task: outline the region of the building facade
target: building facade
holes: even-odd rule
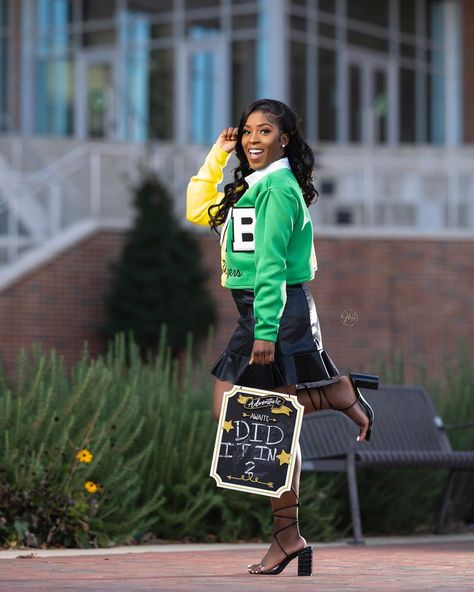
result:
[[[383,327],[383,335],[373,348],[401,347],[414,359],[419,353],[434,368],[455,351],[456,338],[472,325],[471,286],[474,225],[474,37],[474,1],[461,0],[0,0],[0,327],[4,327],[0,347],[0,359],[20,316],[22,331],[8,346],[9,365],[20,347],[35,339],[67,351],[72,361],[87,337],[100,349],[101,302],[106,261],[115,258],[124,232],[132,220],[130,189],[145,164],[157,170],[176,196],[176,207],[184,218],[185,186],[222,128],[237,124],[242,107],[264,95],[286,101],[300,114],[304,132],[316,151],[319,201],[311,210],[323,258],[320,277],[329,274],[320,300],[332,310],[329,350],[345,352],[341,365],[349,364],[355,350],[363,365],[370,353],[370,342],[354,329],[349,352],[346,327],[340,327],[339,313],[346,308],[364,312],[363,334]],[[430,306],[432,291],[439,289],[445,269],[434,270],[437,260],[450,265],[450,284],[459,288],[454,321],[452,300],[448,295]],[[438,314],[438,331],[450,337],[433,353],[436,338],[430,323]],[[77,288],[67,270],[71,262],[81,268],[81,288]],[[74,312],[76,344],[70,338],[67,320]],[[222,319],[230,315],[224,296],[218,304]],[[221,345],[228,330],[221,325],[217,340]],[[63,311],[62,322],[55,323],[59,301]],[[346,280],[361,281],[360,291]],[[403,314],[410,311],[409,331]],[[54,295],[45,314],[48,293]],[[424,315],[416,308],[424,301]],[[93,282],[86,274],[95,269]]]
[[[0,0],[0,127],[4,131],[82,139],[97,138],[127,142],[171,141],[183,144],[210,144],[219,130],[230,122],[236,122],[243,107],[257,97],[270,96],[289,102],[302,116],[307,137],[314,143],[404,145],[408,144],[458,145],[463,142],[462,0],[100,0]]]
[[[467,146],[474,136],[472,91],[474,77],[468,65],[472,49],[474,6],[467,0],[105,0],[0,0],[0,131],[3,135],[3,155],[15,169],[39,169],[80,145],[114,146],[110,159],[119,159],[120,145],[124,161],[129,162],[131,145],[158,150],[161,169],[174,191],[182,195],[185,182],[223,127],[237,123],[242,108],[257,97],[270,96],[288,102],[300,115],[306,136],[319,153],[319,190],[327,198],[321,201],[318,223],[326,228],[341,226],[436,232],[474,229],[474,180],[470,164],[472,153]],[[113,214],[125,218],[131,214],[124,205]],[[41,192],[34,182],[29,182],[31,190]],[[107,202],[106,186],[99,197]],[[66,205],[67,195],[58,200]]]

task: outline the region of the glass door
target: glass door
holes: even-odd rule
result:
[[[388,63],[365,55],[361,56],[351,56],[348,65],[347,73],[348,79],[348,132],[347,137],[350,142],[376,144],[387,144],[388,138]]]
[[[81,91],[78,102],[78,129],[82,138],[109,140],[115,138],[117,134],[116,80],[115,55],[108,52],[97,52],[84,52],[78,61],[78,70],[79,82],[78,87]]]

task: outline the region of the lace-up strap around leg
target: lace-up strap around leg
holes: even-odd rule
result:
[[[326,401],[328,406],[330,409],[343,412],[346,411],[352,407],[357,403],[359,398],[358,394],[356,394],[356,398],[351,404],[344,408],[336,407],[333,406],[323,387],[315,387],[318,393],[319,397],[319,409],[316,405],[312,396],[311,389],[307,385],[303,385],[307,392],[311,403],[316,412],[321,411],[323,406],[322,402],[323,396]]]
[[[297,501],[295,504],[292,504],[276,510],[273,513],[274,518],[278,518],[290,520],[293,520],[293,522],[277,530],[273,535],[274,538],[282,551],[287,558],[289,556],[279,541],[277,535],[283,531],[298,524],[299,521],[297,517],[293,516],[280,515],[279,513],[287,510],[293,508],[299,508],[300,506],[299,499],[293,487],[291,487],[291,490],[294,494]]]
[[[314,401],[311,393],[311,389],[308,385],[304,384],[303,385],[308,395],[308,397],[315,411],[317,412],[321,411],[322,407],[322,396],[319,388],[317,388],[319,396],[319,407],[318,409]]]

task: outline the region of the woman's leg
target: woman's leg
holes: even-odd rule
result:
[[[369,420],[366,414],[359,404],[353,404],[356,400],[356,396],[350,380],[347,376],[338,376],[331,382],[320,386],[316,386],[306,389],[298,390],[298,398],[300,402],[305,408],[305,414],[323,410],[331,409],[342,410],[359,426],[360,430],[359,437],[360,441],[364,441],[366,436],[369,425]]]
[[[216,379],[214,390],[213,409],[213,415],[216,420],[219,420],[221,408],[223,396],[225,392],[229,391],[233,388],[233,384],[229,383],[229,382]]]
[[[267,552],[259,564],[249,565],[249,573],[256,573],[269,570],[281,563],[286,557],[285,553],[288,555],[303,549],[306,545],[306,541],[300,534],[298,522],[298,508],[301,466],[301,454],[299,444],[297,454],[294,470],[291,490],[282,494],[279,498],[271,498],[271,504],[274,517],[274,531],[284,528],[273,540]],[[282,387],[276,391],[295,394],[297,388],[293,386],[291,387]]]

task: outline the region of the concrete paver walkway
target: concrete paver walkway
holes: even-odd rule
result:
[[[15,551],[17,558],[6,558],[0,561],[0,592],[26,591],[71,592],[87,590],[91,592],[128,592],[143,591],[256,592],[265,590],[288,592],[307,590],[326,592],[374,590],[387,592],[448,590],[463,592],[474,590],[474,536],[418,542],[402,541],[361,546],[339,545],[316,545],[313,553],[314,573],[313,577],[296,577],[297,561],[293,561],[280,576],[253,576],[245,572],[247,564],[259,560],[266,547],[262,545],[162,545],[158,551],[135,547],[132,551],[103,550],[88,552],[63,551],[61,556],[51,556],[55,551],[46,552],[47,557],[31,556],[31,552]],[[6,554],[0,551],[0,558]]]

